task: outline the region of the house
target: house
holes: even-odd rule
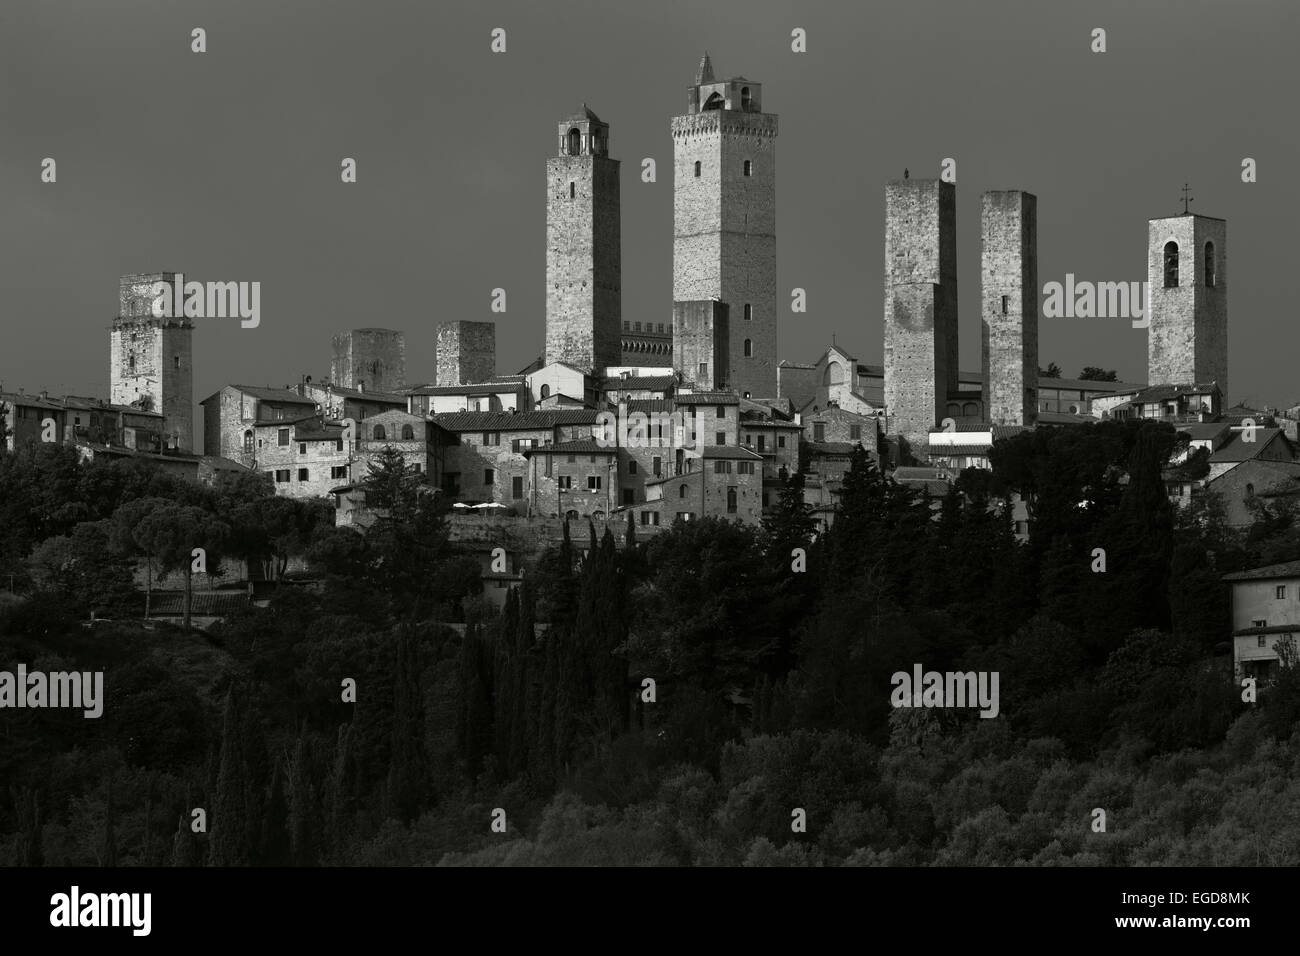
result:
[[[640,523],[650,525],[671,525],[676,519],[693,520],[703,517],[723,517],[749,524],[759,524],[762,518],[763,498],[762,456],[746,448],[730,446],[704,447],[690,457],[688,469],[677,475],[647,482],[645,504],[635,509],[641,513]]]
[[[1206,493],[1215,494],[1222,500],[1226,524],[1235,527],[1249,527],[1254,521],[1253,502],[1269,503],[1300,502],[1300,462],[1253,459],[1241,463],[1230,470],[1211,477],[1204,486]]]
[[[1300,633],[1300,560],[1225,575],[1223,579],[1232,588],[1232,623],[1234,676],[1237,681],[1252,676],[1262,683],[1275,680],[1282,664],[1278,643],[1286,641],[1294,642],[1296,633]]]
[[[1245,462],[1250,460],[1283,462],[1291,462],[1296,460],[1295,448],[1280,428],[1250,427],[1234,428],[1231,435],[1214,450],[1209,459],[1210,467],[1209,480],[1214,481]]]
[[[484,383],[455,385],[422,385],[408,391],[407,412],[421,416],[467,411],[497,412],[526,411],[533,406],[525,375],[512,376],[499,376]]]

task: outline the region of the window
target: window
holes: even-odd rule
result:
[[[636,332],[641,332],[641,322],[637,321],[639,322],[634,322],[633,330]]]
[[[746,177],[752,177],[752,160],[745,160],[743,164],[743,175]]]
[[[1255,620],[1251,622],[1253,627],[1261,628],[1267,626],[1267,620]]]
[[[128,359],[128,367],[129,371],[133,373],[135,370],[136,364],[134,355],[130,355]]]
[[[850,425],[850,440],[856,441],[861,439],[861,426],[856,424],[854,425]]]
[[[1286,585],[1277,585],[1275,591],[1276,600],[1284,600],[1286,596]]]
[[[654,477],[661,477],[662,465],[662,458],[658,456],[652,458],[652,469]]]
[[[179,355],[173,356],[174,368],[179,370],[181,367],[181,359]],[[1211,282],[1206,284],[1212,284]]]
[[[765,436],[760,434],[757,439],[757,448],[760,453],[765,451]]]
[[[779,435],[777,438],[777,447],[780,449],[784,449],[786,446],[786,439],[784,435]]]
[[[747,338],[743,340],[743,353],[744,357],[752,357],[753,355],[752,339]]]
[[[701,162],[697,160],[694,163],[694,178],[700,178],[701,174]]]
[[[289,447],[290,430],[287,428],[280,428],[278,431],[278,445],[281,447]]]
[[[520,476],[514,476],[512,479],[512,498],[517,499],[521,499],[523,496],[523,478]]]
[[[1255,493],[1255,489],[1253,483],[1246,483],[1246,497],[1253,497]]]
[[[715,433],[715,445],[722,446],[726,444],[726,433],[724,431]]]
[[[254,434],[250,429],[244,433],[243,442],[243,449],[245,454],[252,454],[254,450]]]
[[[622,501],[623,505],[630,505],[634,503],[634,489],[623,489],[622,494]]]
[[[1164,247],[1164,287],[1177,287],[1179,283],[1179,265],[1178,256],[1179,252],[1177,243],[1169,240]]]
[[[749,111],[752,106],[752,101],[751,92],[749,87],[742,87],[741,94],[741,107],[743,111]]]
[[[753,475],[754,473],[754,461],[738,461],[736,470],[738,474]]]
[[[537,439],[531,438],[524,438],[512,440],[511,445],[513,452],[518,453],[525,449],[530,449],[536,446]]]
[[[581,144],[581,134],[578,128],[574,127],[569,130],[567,136],[567,155],[576,156],[580,154]]]
[[[347,479],[347,466],[333,466],[331,469],[331,479]]]
[[[732,470],[731,467],[731,462],[728,460],[719,460],[714,462],[714,470],[715,474],[730,474]]]
[[[746,303],[743,307],[743,316],[744,320],[748,321],[752,320],[752,304]]]
[[[484,469],[484,473],[483,484],[489,486],[494,484],[495,473],[494,469]]]
[[[699,375],[700,379],[707,379],[708,375],[708,363],[699,363]]]
[[[575,183],[571,181],[569,185],[569,198],[573,199],[576,195],[576,190]]]
[[[589,491],[597,491],[602,489],[602,480],[601,476],[596,475],[592,475],[587,477],[587,487]]]
[[[337,439],[335,443],[336,451],[342,452],[344,449],[344,442],[342,438]]]
[[[1257,647],[1266,647],[1266,635],[1260,634],[1257,639]]]
[[[642,526],[659,526],[659,513],[651,511],[643,511],[640,516]]]
[[[402,425],[401,436],[402,441],[413,441],[415,437],[414,432],[414,427],[410,424]]]
[[[551,389],[549,384],[542,384],[540,392],[541,398],[544,399],[550,397]]]
[[[632,475],[636,475],[638,473],[637,466],[637,462],[634,460],[628,460],[628,474]]]
[[[372,434],[375,441],[382,441],[386,440],[386,428],[382,425],[374,425]]]
[[[715,414],[717,418],[722,419],[726,419],[726,407],[721,405],[716,407]]]
[[[571,454],[567,456],[567,463],[572,464],[576,463],[576,455]]]
[[[305,455],[307,451],[306,443],[299,442],[299,455]]]
[[[821,442],[825,440],[825,424],[821,422],[815,422],[813,426],[814,430],[814,441]]]
[[[688,522],[693,520],[694,514],[693,512],[677,512],[676,517],[681,520]]]
[[[1207,287],[1211,287],[1215,286],[1214,252],[1214,244],[1211,242],[1207,242],[1204,248],[1204,283]]]
[[[304,482],[309,480],[309,470],[306,468],[299,468],[297,471],[297,481]]]
[[[288,483],[290,480],[290,470],[285,469],[275,471],[275,479],[276,483]]]
[[[679,487],[679,498],[684,499],[687,495],[687,485],[684,484]]]
[[[737,490],[734,486],[728,488],[727,495],[727,513],[734,514],[737,510]]]
[[[572,476],[565,475],[557,477],[557,484],[560,490],[565,491],[571,490],[572,486]]]

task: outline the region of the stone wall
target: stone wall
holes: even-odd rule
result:
[[[985,376],[982,398],[986,419],[995,425],[1030,425],[1036,421],[1037,401],[1039,299],[1037,265],[1036,196],[1019,190],[984,192],[981,205],[981,273],[982,347]]]

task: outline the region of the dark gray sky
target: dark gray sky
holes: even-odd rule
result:
[[[0,6],[0,281],[6,313],[0,328],[0,381],[7,388],[107,394],[107,340],[120,273],[177,270],[194,279],[262,282],[261,327],[242,330],[236,320],[197,320],[195,400],[230,382],[277,385],[328,372],[330,334],[352,326],[405,329],[411,381],[431,380],[436,320],[497,319],[498,371],[513,372],[540,353],[544,332],[544,171],[559,120],[584,101],[611,125],[611,154],[623,161],[623,318],[662,321],[671,317],[671,116],[682,112],[698,58],[708,48],[720,78],[740,74],[763,83],[765,108],[778,114],[779,358],[811,362],[834,334],[863,361],[881,361],[884,183],[909,167],[913,176],[937,176],[942,158],[957,159],[962,367],[979,368],[979,193],[990,188],[1024,188],[1038,195],[1040,284],[1073,274],[1096,281],[1145,280],[1146,219],[1180,212],[1179,187],[1192,183],[1194,211],[1227,219],[1232,400],[1279,404],[1300,400],[1292,370],[1299,339],[1292,302],[1300,145],[1294,102],[1300,82],[1300,20],[1293,0],[1043,3],[1038,0],[831,2],[540,2],[260,0],[5,0]],[[1118,369],[1121,379],[1145,378],[1146,332],[1117,319],[1043,319],[1040,355],[1073,375],[1085,364]],[[807,288],[809,315],[789,316],[788,291]],[[1246,155],[1259,161],[1259,183],[1242,184],[1239,165]],[[508,314],[489,313],[491,288],[508,290]],[[359,183],[340,183],[342,157],[358,159]],[[640,183],[640,158],[655,157],[660,181]],[[190,29],[207,28],[208,53],[190,53]],[[58,160],[58,184],[38,180],[43,157]],[[1089,52],[1091,28],[1106,28],[1108,53]],[[489,52],[490,30],[508,30],[507,53]],[[792,28],[808,30],[808,53],[790,52]]]

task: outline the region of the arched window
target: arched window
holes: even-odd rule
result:
[[[751,108],[752,102],[751,92],[749,87],[743,87],[741,91],[741,100],[742,110],[748,111]]]
[[[1253,483],[1247,483],[1246,488],[1246,497],[1253,497],[1255,493],[1255,489]]]
[[[569,130],[567,136],[567,155],[576,156],[580,154],[581,146],[581,134],[578,128],[574,127]]]
[[[386,440],[386,431],[384,425],[375,425],[373,429],[373,440],[380,441]]]
[[[244,433],[243,440],[243,449],[245,454],[253,454],[254,450],[254,433],[252,430],[248,430]]]
[[[737,509],[737,489],[732,487],[727,490],[727,509],[729,513],[735,513]]]
[[[744,357],[752,357],[753,353],[752,344],[752,340],[747,338],[743,342],[743,353]]]
[[[687,485],[684,484],[679,487],[679,497],[684,499],[687,495]]]
[[[401,437],[403,441],[413,441],[415,436],[413,426],[410,424],[406,424],[402,426]]]
[[[701,174],[701,162],[697,160],[694,163],[694,178],[700,178]]]
[[[549,384],[542,384],[540,394],[541,398],[545,399],[549,397],[551,393],[551,389]]]
[[[1164,247],[1164,287],[1177,287],[1179,283],[1179,252],[1177,243],[1169,240]]]
[[[1212,242],[1206,242],[1204,252],[1204,282],[1207,287],[1213,287],[1215,284],[1214,245]]]
[[[724,97],[719,92],[715,92],[709,96],[704,105],[703,109],[707,111],[710,110],[719,110],[724,108],[725,104]]]
[[[743,164],[743,175],[746,177],[750,177],[752,174],[752,160],[745,160]]]

